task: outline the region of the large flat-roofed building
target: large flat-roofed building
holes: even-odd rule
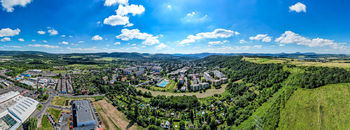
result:
[[[24,122],[25,122],[36,109],[39,103],[39,102],[31,98],[22,96],[17,92],[10,91],[10,92],[0,95],[0,129],[11,130],[15,130]]]
[[[94,115],[93,108],[89,101],[87,100],[75,100],[71,102],[72,106],[73,118],[73,122],[74,130],[93,130],[97,129],[97,125],[96,116]]]

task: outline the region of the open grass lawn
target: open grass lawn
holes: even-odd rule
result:
[[[337,84],[327,85],[319,88],[313,89],[299,89],[294,92],[287,102],[285,107],[281,111],[281,116],[279,124],[279,129],[346,129],[350,128],[350,83],[346,84]]]
[[[54,108],[48,108],[47,111],[55,120],[56,121],[58,122],[61,112],[62,111]]]
[[[51,102],[52,105],[64,106],[68,106],[71,104],[69,104],[71,100],[77,100],[88,99],[92,101],[95,101],[95,98],[91,97],[92,98],[80,97],[70,97],[56,96],[56,98],[55,96]],[[98,98],[100,98],[99,96]]]
[[[38,128],[38,130],[54,130],[53,126],[51,124],[47,118],[46,115],[44,115],[41,122],[41,127]]]

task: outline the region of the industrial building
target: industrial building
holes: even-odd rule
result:
[[[10,92],[0,95],[0,128],[8,130],[15,130],[24,122],[25,122],[36,109],[39,103],[39,102],[31,98],[22,96],[19,92],[10,91]]]
[[[72,107],[73,119],[73,129],[76,130],[93,130],[98,129],[98,118],[94,111],[93,105],[88,101],[90,100],[73,100],[71,103]]]

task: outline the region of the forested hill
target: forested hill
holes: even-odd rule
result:
[[[327,84],[346,83],[350,83],[350,71],[340,68],[316,67],[302,67],[286,64],[262,64],[254,63],[242,60],[243,56],[214,56],[209,56],[196,61],[201,66],[205,66],[211,69],[219,69],[225,73],[231,81],[226,88],[230,95],[226,95],[222,101],[227,103],[227,116],[225,119],[229,128],[237,129],[255,129],[258,127],[262,127],[265,129],[275,129],[279,127],[280,118],[280,114],[289,98],[295,90],[306,88],[307,89],[312,89],[323,86]],[[243,82],[234,83],[233,81],[237,81],[240,80]],[[257,120],[259,121],[257,125]]]

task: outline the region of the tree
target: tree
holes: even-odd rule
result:
[[[185,122],[182,120],[181,119],[179,126],[180,124],[179,128],[180,126],[180,129],[185,129]]]

